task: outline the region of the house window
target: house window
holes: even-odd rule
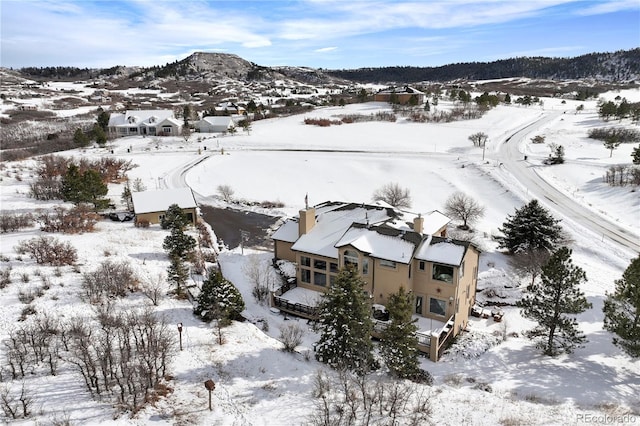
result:
[[[445,316],[446,314],[446,301],[444,300],[434,298],[430,298],[430,301],[429,312],[433,314],[441,316]]]
[[[343,258],[344,266],[347,267],[351,266],[355,268],[357,271],[358,267],[358,262],[359,260],[358,255],[355,251],[347,250],[344,253]]]
[[[303,266],[310,267],[311,263],[310,258],[305,256],[301,256],[300,261],[301,265]]]
[[[168,134],[172,133],[172,127],[170,126],[162,126],[162,131],[163,133]]]
[[[301,269],[301,282],[308,283],[312,282],[311,281],[311,274],[310,270],[306,269]]]
[[[322,273],[315,272],[314,275],[314,284],[317,285],[322,286],[326,286],[326,274]]]
[[[452,284],[453,278],[453,267],[447,265],[433,264],[433,271],[432,278],[435,280],[447,282]]]
[[[422,296],[416,296],[415,303],[415,313],[421,315],[422,315],[423,304],[423,300]]]
[[[330,285],[334,285],[337,277],[334,275],[330,275],[329,278]]]
[[[380,265],[384,267],[396,269],[396,262],[382,259],[380,261]]]
[[[338,273],[339,269],[338,268],[338,264],[336,263],[330,262],[330,272],[333,273]]]
[[[425,271],[426,267],[426,263],[424,261],[420,261],[419,264],[419,270],[421,271]]]
[[[129,129],[129,133],[136,133],[138,132],[138,128],[136,127],[130,127]]]
[[[366,257],[364,260],[363,258],[363,269],[362,274],[364,275],[368,275],[369,267],[369,261]]]
[[[314,268],[317,269],[326,270],[326,261],[322,260],[314,259]]]
[[[459,268],[459,278],[462,278],[464,275],[464,269],[465,265],[464,261],[463,261]]]

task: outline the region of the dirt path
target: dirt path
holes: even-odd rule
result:
[[[218,238],[223,240],[228,247],[232,249],[240,245],[241,235],[241,231],[246,231],[248,236],[245,246],[250,247],[273,248],[273,243],[267,234],[270,227],[279,220],[279,217],[270,216],[253,212],[230,209],[223,209],[205,205],[201,205],[200,208],[203,218],[213,229]]]

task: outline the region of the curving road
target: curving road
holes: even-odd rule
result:
[[[501,142],[499,154],[500,160],[507,171],[531,193],[540,199],[545,199],[556,206],[554,207],[567,217],[598,235],[607,238],[636,253],[640,253],[640,238],[635,234],[604,217],[599,215],[585,207],[551,185],[536,173],[536,167],[523,159],[523,153],[518,149],[521,142],[530,135],[531,131],[559,117],[563,112],[552,111],[543,113],[542,117],[531,123],[521,128]]]

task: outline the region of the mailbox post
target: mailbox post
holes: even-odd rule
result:
[[[178,322],[177,327],[179,334],[179,346],[181,352],[183,350],[182,343],[182,334],[183,324]]]
[[[215,383],[213,382],[214,381],[210,379],[206,381],[205,380],[204,384],[209,393],[209,409],[211,412],[212,408],[212,392],[215,388]]]

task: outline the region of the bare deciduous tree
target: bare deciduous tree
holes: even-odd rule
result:
[[[224,184],[222,184],[217,186],[217,192],[220,197],[226,202],[231,202],[233,196],[235,192],[230,185]]]
[[[518,275],[529,276],[531,277],[531,285],[533,285],[537,277],[539,277],[542,272],[542,268],[548,261],[550,257],[550,251],[543,249],[523,251],[514,254],[509,260],[511,265]]]
[[[406,381],[374,379],[369,375],[359,375],[345,370],[328,375],[319,371],[315,378],[312,396],[316,399],[316,407],[309,420],[310,425],[341,425],[398,424],[415,425],[428,424],[431,411],[429,396],[427,389],[423,386]]]
[[[403,188],[397,183],[389,183],[373,192],[372,198],[373,201],[383,201],[392,206],[398,208],[410,208],[412,202],[409,189]]]
[[[473,145],[479,147],[483,147],[486,143],[488,139],[488,135],[483,132],[478,132],[473,134],[468,137],[469,140],[472,141]]]
[[[473,223],[484,215],[484,207],[480,206],[473,198],[461,192],[456,192],[447,199],[445,206],[445,213],[451,217],[462,221],[462,225],[458,226],[462,229],[469,229],[469,225]]]
[[[159,273],[156,278],[148,277],[142,281],[141,288],[142,294],[150,300],[154,306],[157,306],[160,299],[165,292],[164,284],[167,279],[165,274]]]
[[[277,280],[275,271],[269,263],[261,260],[259,256],[252,255],[247,263],[246,262],[242,269],[246,277],[253,285],[252,294],[258,303],[263,304],[268,302],[270,291],[274,290]]]

